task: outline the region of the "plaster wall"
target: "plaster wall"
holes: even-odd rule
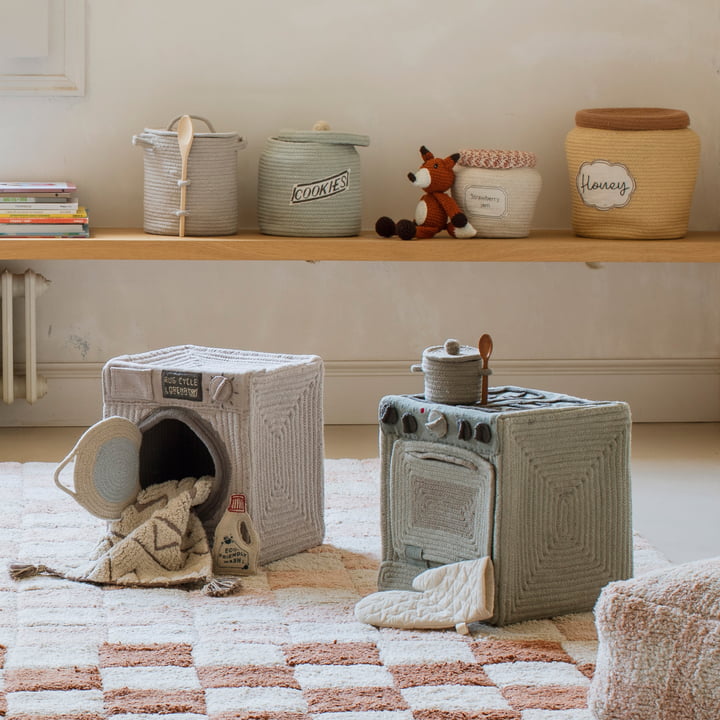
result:
[[[686,109],[703,146],[690,223],[692,229],[719,229],[720,2],[695,0],[690,5],[664,0],[607,0],[603,3],[518,0],[369,0],[353,3],[328,0],[241,2],[234,0],[166,0],[87,1],[86,91],[84,97],[1,97],[0,178],[74,180],[94,226],[141,227],[143,191],[142,150],[131,145],[131,137],[145,128],[161,128],[182,112],[209,117],[218,131],[237,131],[248,140],[238,159],[240,225],[254,228],[257,166],[266,138],[282,128],[309,128],[320,118],[337,130],[369,134],[371,146],[361,149],[364,227],[370,229],[379,215],[411,216],[419,195],[405,176],[418,165],[420,144],[443,156],[466,146],[535,151],[543,181],[534,227],[569,227],[570,200],[563,143],[578,108],[608,106],[660,106]],[[39,361],[51,368],[88,365],[92,373],[111,356],[175,344],[190,343],[280,352],[317,353],[332,364],[402,363],[418,360],[423,348],[452,336],[471,344],[485,331],[493,334],[497,363],[547,363],[678,362],[710,368],[705,379],[710,406],[695,419],[710,419],[719,412],[714,364],[720,357],[720,270],[716,265],[610,264],[594,270],[583,264],[382,263],[45,261],[31,264],[53,282],[39,304]],[[0,407],[0,424],[63,424],[62,407],[52,410],[53,392],[33,407]],[[20,272],[29,264],[14,260],[3,265]],[[663,392],[664,375],[651,392]]]

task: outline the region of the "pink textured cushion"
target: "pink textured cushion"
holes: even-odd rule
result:
[[[720,716],[720,557],[678,566],[624,581],[611,583],[602,591],[595,610],[599,644],[596,669],[589,695],[589,706],[599,720],[718,720]]]

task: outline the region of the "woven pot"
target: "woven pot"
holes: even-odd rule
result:
[[[259,162],[258,187],[258,219],[260,231],[268,235],[323,237],[358,235],[361,228],[361,187],[360,158],[354,146],[368,146],[368,136],[322,130],[300,131],[287,130],[268,140]]]
[[[422,363],[411,365],[411,372],[424,374],[424,396],[426,400],[446,404],[473,404],[480,401],[482,396],[482,376],[491,374],[491,370],[482,368],[482,358],[477,348],[460,344],[457,340],[449,339],[443,345],[427,347],[423,352]]]
[[[245,140],[233,132],[217,133],[209,121],[199,116],[190,116],[208,125],[209,133],[194,133],[188,161],[185,219],[185,234],[192,236],[232,235],[237,232],[238,204],[237,151],[246,145]],[[181,157],[178,142],[178,133],[172,129],[181,117],[176,117],[165,130],[147,129],[132,138],[133,144],[144,148],[144,230],[149,233],[165,235],[178,235],[181,210]]]
[[[477,237],[525,237],[529,234],[536,203],[542,184],[541,176],[535,168],[536,156],[528,151],[480,150],[460,150],[460,157],[455,167],[455,180],[451,191],[453,197],[477,231]]]
[[[684,111],[658,108],[599,108],[579,111],[576,115],[576,127],[568,133],[565,143],[572,204],[572,228],[577,235],[589,237],[643,239],[680,238],[686,234],[699,161],[700,142],[696,133],[689,128],[689,117]]]

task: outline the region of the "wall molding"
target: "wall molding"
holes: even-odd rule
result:
[[[16,58],[4,59],[0,64],[0,96],[81,96],[85,94],[85,38],[86,34],[85,19],[85,0],[52,0],[48,5],[48,26],[38,28],[38,32],[45,32],[49,34],[49,55],[41,58]]]
[[[720,422],[720,358],[715,359],[541,360],[498,360],[492,363],[491,385],[515,385],[541,388],[599,400],[624,400],[630,403],[633,419],[639,422]],[[377,420],[377,405],[383,394],[422,393],[422,375],[410,373],[409,368],[414,361],[329,361],[325,363],[325,420],[327,424],[374,424]],[[0,426],[85,426],[96,422],[102,414],[101,379],[102,363],[46,363],[38,365],[38,373],[47,379],[48,393],[32,406],[20,399],[11,405],[0,405]]]

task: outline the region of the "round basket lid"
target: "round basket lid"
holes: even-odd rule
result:
[[[86,510],[97,517],[105,519],[118,519],[123,510],[134,501],[140,489],[139,474],[139,456],[142,434],[136,425],[124,417],[114,416],[96,423],[83,434],[72,451],[58,467],[55,476],[55,481],[59,488],[71,495]],[[75,462],[73,473],[74,491],[60,483],[60,472],[73,458]]]
[[[329,129],[297,130],[285,129],[277,134],[274,139],[288,142],[307,143],[315,143],[331,145],[341,145],[368,146],[370,142],[369,136],[360,134],[341,132],[336,132]]]
[[[531,168],[536,166],[536,155],[531,152],[516,150],[474,149],[460,150],[458,164],[462,166],[495,169]]]
[[[423,358],[434,361],[443,362],[456,363],[461,362],[476,361],[481,359],[478,348],[459,344],[457,340],[451,339],[447,339],[443,345],[433,346],[426,348],[423,353]]]
[[[665,130],[684,129],[688,127],[690,122],[688,114],[684,111],[675,109],[631,107],[627,108],[596,108],[579,110],[576,114],[575,121],[577,126],[586,128],[628,131],[653,130]]]

